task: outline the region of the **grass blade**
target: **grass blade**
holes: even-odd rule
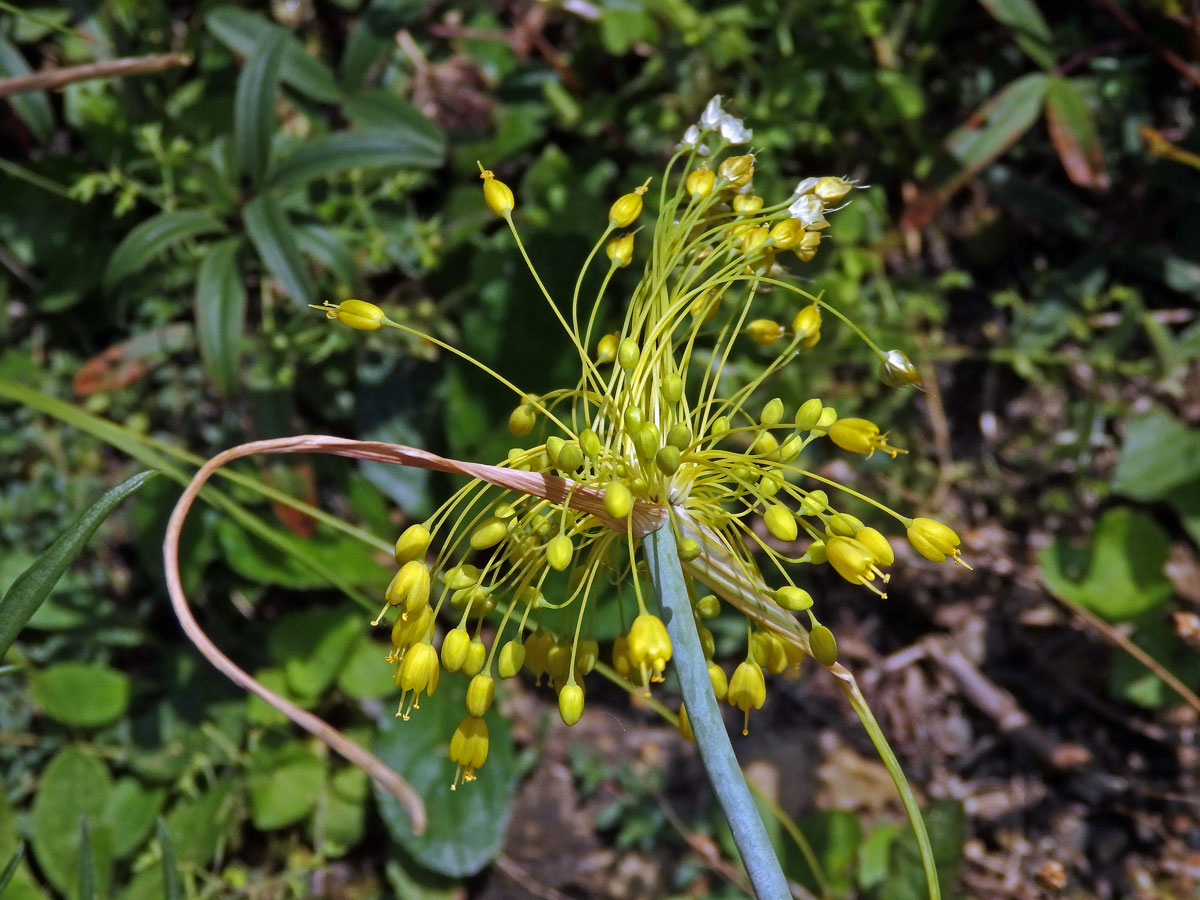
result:
[[[156,835],[160,846],[163,877],[163,900],[181,900],[183,894],[175,856],[174,846],[169,831],[163,818],[159,817],[156,824]]]
[[[14,875],[23,859],[25,854],[25,845],[21,842],[0,875],[0,896],[2,896],[5,889]]]
[[[95,878],[92,841],[90,827],[86,816],[80,816],[80,846],[77,900],[96,900]]]
[[[98,527],[120,502],[139,488],[156,473],[149,471],[137,474],[104,494],[90,507],[16,580],[0,602],[0,658],[4,655],[20,631],[46,598],[59,579],[86,544]]]

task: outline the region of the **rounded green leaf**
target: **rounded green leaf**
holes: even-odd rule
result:
[[[120,717],[128,706],[130,691],[129,679],[122,673],[104,666],[84,663],[67,662],[53,665],[35,674],[32,683],[32,693],[35,704],[48,716],[65,724],[80,727],[94,727],[106,724]]]
[[[301,742],[292,742],[278,749],[260,749],[250,758],[247,786],[253,823],[261,831],[281,828],[301,820],[314,809],[325,779],[325,763]]]
[[[389,715],[382,721],[374,752],[402,776],[420,793],[429,816],[428,829],[420,836],[414,834],[403,806],[391,795],[375,787],[376,798],[389,835],[424,866],[441,874],[460,877],[477,873],[500,852],[510,817],[514,776],[513,750],[507,724],[493,709],[485,718],[489,732],[489,753],[485,764],[478,771],[476,780],[451,791],[456,766],[447,755],[452,732],[465,715],[466,681],[459,677],[446,676],[433,696],[421,698],[420,707],[407,722]]]
[[[54,757],[44,771],[33,804],[31,817],[33,850],[40,868],[52,885],[64,892],[72,891],[77,881],[80,857],[80,818],[86,816],[93,825],[99,822],[111,788],[111,780],[107,767],[100,759],[69,746]]]

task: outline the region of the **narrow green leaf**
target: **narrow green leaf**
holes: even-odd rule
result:
[[[54,122],[52,110],[46,91],[24,91],[4,98],[13,108],[20,119],[39,143],[45,144],[54,132]],[[20,51],[6,37],[0,36],[0,76],[15,77],[31,74],[31,70]]]
[[[949,151],[965,168],[959,177],[969,177],[982,170],[1021,138],[1038,119],[1049,80],[1043,73],[1031,73],[1012,82],[987,102],[947,138],[946,145]]]
[[[322,62],[308,53],[302,43],[290,33],[286,33],[284,50],[279,75],[285,84],[311,99],[326,103],[336,103],[343,97],[330,69]],[[209,31],[232,51],[243,57],[249,57],[256,43],[264,33],[278,27],[260,15],[231,6],[223,6],[210,11],[204,19]]]
[[[107,492],[82,514],[13,584],[0,602],[0,658],[4,655],[20,631],[49,594],[53,587],[99,526],[118,504],[153,476],[154,472],[141,472]]]
[[[368,73],[394,50],[396,33],[420,16],[422,8],[421,0],[372,0],[360,14],[349,34],[341,59],[340,67],[343,80],[349,88],[360,87]]]
[[[1110,183],[1103,150],[1091,111],[1078,83],[1055,76],[1050,81],[1046,96],[1046,112],[1048,129],[1057,152],[1069,177],[1075,184],[1092,189],[1106,189]]]
[[[90,827],[86,815],[80,817],[79,824],[79,837],[80,851],[78,873],[78,885],[77,892],[78,900],[95,900],[96,896],[93,849]]]
[[[316,224],[303,224],[293,228],[299,249],[303,255],[318,262],[327,269],[346,287],[357,285],[359,281],[359,269],[352,252],[333,230]]]
[[[243,207],[243,220],[248,234],[268,272],[278,281],[285,292],[301,305],[313,303],[314,288],[302,258],[292,226],[275,198],[268,194],[261,194]]]
[[[200,266],[195,286],[195,318],[200,354],[206,374],[223,396],[231,396],[237,388],[240,347],[246,316],[246,292],[241,273],[237,266],[237,255],[242,243],[241,238],[229,238],[213,246]]]
[[[1052,68],[1056,61],[1052,48],[1053,43],[1051,30],[1034,0],[980,0],[981,5],[996,19],[1014,32],[1014,37],[1018,45],[1033,61],[1044,68]]]
[[[353,169],[408,166],[428,168],[440,165],[444,146],[426,133],[414,130],[392,129],[388,130],[339,132],[308,141],[278,163],[268,175],[270,184],[277,187],[294,187],[316,178],[339,174]]]
[[[275,123],[274,108],[285,41],[287,33],[278,27],[269,27],[261,32],[254,44],[238,79],[234,107],[234,146],[240,170],[255,184],[260,184],[268,166],[271,142]]]
[[[362,91],[347,99],[342,108],[344,114],[356,128],[368,131],[398,131],[423,135],[427,140],[438,145],[440,153],[446,139],[444,130],[422,112],[410,101],[384,89]]]
[[[170,833],[163,818],[159,817],[156,823],[156,835],[160,847],[163,879],[163,894],[164,900],[182,900],[182,887],[177,867],[174,846]]]
[[[24,857],[25,853],[25,845],[21,842],[0,875],[0,897],[5,889],[13,877]]]
[[[117,246],[104,272],[103,282],[106,289],[110,289],[119,282],[138,273],[156,255],[170,245],[183,239],[202,233],[224,231],[225,227],[219,219],[208,213],[198,210],[183,210],[158,214],[135,227]]]

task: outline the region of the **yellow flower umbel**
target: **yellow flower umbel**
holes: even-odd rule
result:
[[[712,104],[669,161],[657,195],[657,215],[635,247],[628,231],[641,214],[646,184],[616,199],[568,300],[551,298],[519,238],[512,191],[481,165],[484,203],[504,221],[581,367],[577,384],[538,396],[497,377],[517,395],[507,429],[519,442],[496,467],[462,468],[474,476],[425,522],[406,530],[396,545],[399,573],[386,599],[397,610],[391,658],[405,693],[433,689],[437,679],[428,672],[436,617],[452,625],[441,646],[441,667],[472,676],[468,715],[454,735],[449,753],[467,782],[486,757],[487,736],[481,715],[491,703],[494,673],[504,680],[522,668],[557,691],[562,720],[573,725],[584,711],[584,679],[597,663],[597,645],[587,632],[600,604],[618,604],[622,631],[610,651],[614,671],[645,690],[661,678],[674,649],[663,623],[647,606],[649,588],[640,540],[659,527],[674,527],[697,619],[718,614],[722,600],[748,617],[746,654],[730,681],[712,658],[712,633],[699,629],[714,692],[747,715],[765,702],[764,673],[795,671],[804,650],[823,665],[836,666],[836,640],[816,618],[811,594],[793,582],[798,567],[827,565],[849,581],[879,591],[893,556],[884,535],[838,509],[828,489],[867,502],[901,522],[916,549],[930,559],[958,558],[957,535],[930,519],[910,519],[801,466],[807,445],[826,439],[851,453],[898,452],[867,419],[841,419],[820,400],[760,399],[760,388],[820,340],[823,312],[843,322],[866,340],[891,375],[904,369],[898,356],[882,352],[835,308],[791,282],[784,261],[803,264],[817,253],[831,205],[844,202],[852,183],[837,177],[804,179],[790,197],[767,199],[753,194],[754,157],[726,154],[730,145],[750,139],[742,123]],[[612,277],[642,252],[643,270],[619,320],[613,317]],[[334,306],[329,314],[356,328],[372,320],[417,335],[485,368],[456,348],[380,316]],[[599,291],[587,304],[580,295],[586,272],[606,256]],[[548,610],[565,610],[571,626],[552,632],[544,623]],[[736,352],[763,363],[748,376],[730,362]],[[805,615],[812,643],[798,637],[793,612]]]

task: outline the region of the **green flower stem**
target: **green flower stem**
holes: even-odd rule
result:
[[[791,893],[731,745],[711,686],[691,608],[672,528],[669,524],[646,536],[643,544],[665,623],[673,645],[673,661],[700,757],[727,820],[758,900],[790,900]]]

